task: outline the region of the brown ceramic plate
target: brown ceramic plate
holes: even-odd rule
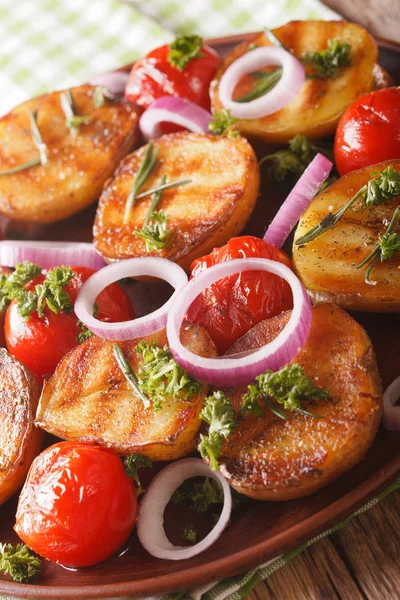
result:
[[[183,562],[155,560],[143,550],[135,535],[128,552],[121,557],[93,568],[72,573],[51,563],[46,563],[42,574],[35,585],[24,585],[13,583],[6,578],[0,580],[0,595],[28,598],[108,598],[126,595],[135,596],[160,595],[180,589],[185,589],[238,573],[294,548],[348,515],[390,483],[400,471],[400,436],[380,430],[371,449],[358,466],[325,489],[310,497],[284,503],[259,502],[251,501],[236,513],[230,526],[216,544],[204,553]],[[397,376],[400,363],[400,315],[357,314],[356,318],[367,328],[375,346],[384,387]],[[22,228],[16,223],[10,223],[8,231],[9,237],[15,237],[15,230],[30,238],[43,239],[90,240],[94,211],[93,207],[75,217],[50,227],[26,226]],[[264,181],[257,207],[245,232],[261,236],[283,199],[286,191],[273,188],[271,182]],[[381,40],[380,45],[380,62],[391,74],[396,82],[400,82],[400,45]],[[0,541],[16,542],[17,538],[12,529],[16,503],[15,498],[0,508]],[[222,54],[247,37],[242,35],[210,41]],[[147,310],[153,308],[149,302],[149,291],[156,298],[161,296],[158,284],[146,284],[145,290]],[[174,520],[177,530],[170,532],[174,539],[182,527],[182,514]],[[134,292],[139,303],[144,284],[136,282]]]

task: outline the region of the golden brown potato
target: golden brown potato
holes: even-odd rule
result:
[[[39,389],[35,378],[26,369],[23,365],[2,348],[0,352],[0,504],[2,504],[20,488],[23,483],[29,468],[36,455],[40,452],[43,438],[43,432],[34,426],[34,416],[39,397]]]
[[[258,138],[270,143],[286,143],[298,133],[302,133],[311,138],[320,138],[333,134],[339,119],[346,108],[357,98],[372,90],[374,86],[373,70],[377,59],[377,46],[371,35],[361,25],[339,21],[293,21],[272,31],[286,47],[290,48],[299,59],[306,53],[325,49],[329,39],[336,38],[351,45],[351,66],[341,68],[335,77],[327,78],[312,78],[306,80],[300,94],[280,111],[256,120],[242,120],[237,123],[237,127],[243,135]],[[265,34],[261,33],[242,43],[225,57],[211,85],[211,93],[213,113],[223,109],[218,93],[218,88],[221,77],[231,63],[247,52],[250,45],[265,46],[272,45]],[[238,96],[251,89],[245,80]],[[312,66],[306,65],[306,74],[312,74]],[[247,81],[255,83],[249,75]],[[243,85],[247,85],[246,91]]]
[[[39,153],[32,138],[28,111],[37,111],[37,122],[41,136],[48,149],[48,161],[46,165],[38,165],[14,174],[0,177],[0,211],[11,218],[28,222],[51,223],[64,219],[84,209],[98,199],[105,181],[111,175],[122,158],[135,147],[138,138],[137,113],[131,104],[108,100],[102,107],[96,108],[93,101],[94,86],[84,85],[71,89],[77,115],[91,115],[91,120],[86,124],[82,124],[74,135],[66,126],[66,118],[60,103],[60,92],[49,93],[25,102],[0,119],[0,172],[10,169],[38,157]]]
[[[122,161],[114,176],[107,184],[101,196],[94,226],[94,242],[97,249],[108,262],[127,258],[153,254],[168,258],[188,270],[192,261],[224,243],[243,229],[253,210],[259,189],[259,174],[256,157],[249,143],[243,138],[229,138],[183,132],[164,136],[154,142],[154,148],[159,150],[158,165],[146,182],[141,191],[155,188],[164,174],[169,182],[189,178],[192,183],[164,191],[157,210],[162,209],[168,218],[168,228],[171,232],[167,246],[160,251],[146,252],[144,241],[132,234],[133,230],[140,230],[143,224],[151,202],[150,196],[136,200],[127,224],[122,223],[127,198],[146,147],[140,149]]]
[[[200,394],[186,401],[166,398],[161,410],[155,413],[153,407],[145,408],[141,399],[137,397],[127,382],[113,354],[113,342],[93,337],[67,354],[59,364],[54,374],[44,387],[36,416],[36,424],[51,433],[63,439],[93,442],[112,448],[121,454],[140,453],[155,461],[177,459],[195,450],[195,436],[200,425],[199,415],[207,392],[207,386],[202,386]],[[200,326],[184,323],[182,330],[182,341],[195,353],[209,357],[216,356],[215,347],[208,335]],[[140,339],[119,343],[135,373],[142,358],[135,350]],[[153,340],[162,347],[167,343],[165,330],[144,338],[148,341]]]
[[[362,327],[340,308],[332,304],[325,304],[313,308],[313,315],[310,333],[306,344],[293,361],[304,367],[306,373],[319,387],[327,387],[332,397],[327,401],[305,402],[305,408],[322,418],[315,418],[287,411],[289,421],[275,417],[267,408],[264,418],[257,420],[251,416],[246,416],[224,445],[219,461],[222,473],[237,491],[250,497],[262,500],[287,500],[311,494],[341,475],[359,462],[373,441],[380,421],[382,403],[380,382],[374,352],[369,339]],[[276,337],[288,320],[290,311],[259,323],[231,348],[229,352],[239,352],[256,348]],[[232,398],[233,406],[238,410],[246,387],[240,387],[227,395]]]
[[[356,202],[336,225],[311,242],[303,245],[293,244],[293,260],[296,271],[314,303],[333,301],[347,309],[378,312],[400,311],[400,254],[395,254],[392,259],[383,262],[378,261],[372,271],[370,279],[378,281],[376,285],[365,284],[365,268],[357,269],[357,265],[377,246],[391,219],[400,199],[396,199],[381,205],[366,209],[361,200]],[[319,222],[329,212],[333,213],[343,206],[371,177],[372,172],[381,171],[389,165],[393,165],[394,170],[400,172],[400,159],[382,163],[352,172],[341,178],[320,194],[316,196],[302,216],[295,234],[295,241]]]

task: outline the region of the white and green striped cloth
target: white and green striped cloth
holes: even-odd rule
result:
[[[131,62],[154,47],[172,40],[176,34],[195,33],[208,37],[258,30],[264,26],[275,27],[289,20],[314,18],[331,19],[338,16],[315,0],[216,0],[103,0],[0,0],[0,114],[4,114],[13,106],[35,94],[84,82],[94,75]],[[249,572],[184,593],[178,593],[168,598],[191,598],[195,600],[241,600],[260,582],[264,580],[311,544],[346,524],[353,517],[369,509],[385,495],[400,487],[400,478],[382,494],[335,527],[321,534],[295,550],[258,567]]]

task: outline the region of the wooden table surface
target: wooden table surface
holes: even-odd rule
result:
[[[357,517],[349,524],[342,529],[312,546],[262,583],[248,596],[249,600],[400,600],[400,490],[387,497],[367,512]]]

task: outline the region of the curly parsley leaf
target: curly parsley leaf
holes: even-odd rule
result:
[[[201,52],[203,41],[201,37],[197,35],[187,35],[178,37],[169,45],[168,60],[172,66],[181,71],[194,59],[204,56]]]
[[[332,77],[335,76],[342,67],[351,65],[351,47],[349,43],[343,42],[339,39],[335,38],[328,40],[327,48],[326,49],[314,52],[307,52],[303,57],[303,62],[310,64],[314,67],[316,76],[320,78]]]
[[[153,407],[156,412],[161,409],[165,398],[182,399],[188,400],[191,396],[198,395],[200,388],[200,383],[189,375],[173,358],[168,346],[161,348],[154,342],[147,342],[143,341],[136,347],[136,351],[141,355],[142,360],[137,373],[137,378],[140,389],[147,397],[153,401]]]
[[[137,485],[137,496],[144,492],[142,485],[140,480],[138,471],[143,468],[151,468],[153,465],[152,461],[146,456],[139,454],[134,454],[127,456],[124,460],[124,466],[127,476],[133,479]]]
[[[209,458],[211,470],[218,470],[218,459],[221,453],[223,440],[228,438],[237,425],[236,414],[228,397],[222,391],[215,391],[213,395],[207,397],[202,411],[200,414],[200,418],[209,424],[209,430],[207,435],[200,434],[200,442],[198,448],[202,458]]]
[[[18,583],[27,583],[37,576],[41,569],[41,560],[24,544],[20,543],[14,546],[8,543],[6,544],[0,544],[0,569],[4,574],[9,575]]]
[[[181,539],[192,544],[195,544],[197,540],[197,536],[198,536],[196,529],[195,530],[194,525],[190,524],[191,525],[186,526],[181,535]]]
[[[15,268],[14,272],[7,276],[2,274],[0,277],[0,311],[5,311],[12,299],[16,297],[19,292],[24,289],[24,285],[36,277],[41,273],[41,269],[39,266],[25,260],[23,263],[18,263]]]
[[[207,476],[202,483],[192,480],[188,480],[181,485],[174,493],[170,500],[174,503],[178,505],[182,504],[190,508],[199,514],[205,514],[212,506],[223,504],[224,498],[222,487],[213,479]],[[233,511],[240,506],[248,500],[248,499],[231,488],[232,500]]]
[[[162,209],[151,213],[148,225],[144,225],[140,231],[134,231],[133,234],[145,241],[146,252],[150,252],[153,250],[162,250],[166,246],[171,233],[171,231],[167,229],[168,221],[168,215],[167,217]]]
[[[240,137],[240,132],[234,127],[238,119],[232,116],[230,110],[221,110],[221,111],[214,113],[212,119],[208,124],[208,131],[214,134],[220,135],[224,135],[229,138]]]

